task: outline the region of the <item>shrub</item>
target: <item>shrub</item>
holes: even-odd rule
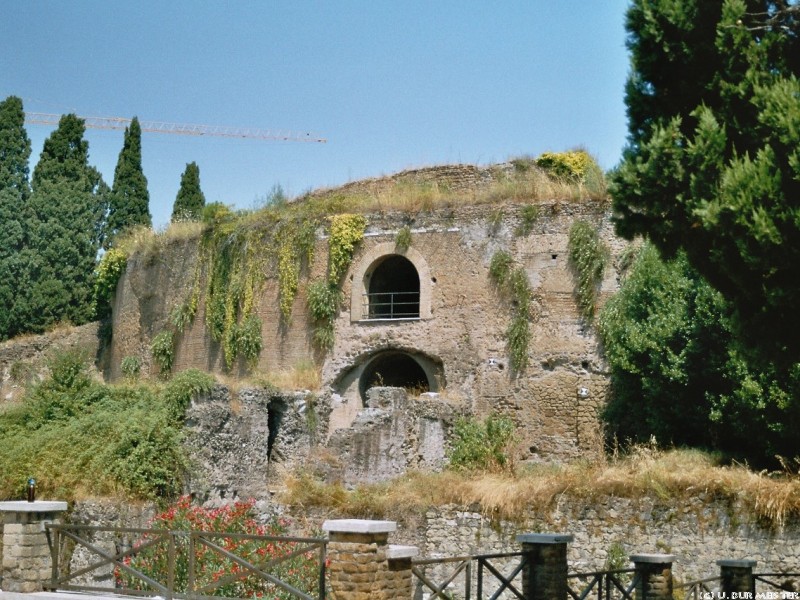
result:
[[[29,390],[22,404],[0,412],[0,499],[13,498],[23,494],[26,478],[35,475],[41,496],[58,496],[68,500],[83,495],[111,495],[154,500],[174,498],[181,490],[188,465],[182,445],[179,423],[192,396],[211,388],[211,376],[194,371],[179,374],[163,388],[146,384],[115,386],[100,385],[89,376],[87,363],[78,353],[69,352],[51,359],[50,376]]]
[[[141,368],[141,359],[137,356],[125,356],[120,363],[120,368],[123,375],[126,379],[133,380],[137,379],[139,376]]]
[[[151,346],[151,352],[154,360],[159,367],[162,376],[167,376],[172,368],[174,357],[174,333],[170,330],[165,330],[154,337]]]
[[[175,504],[155,517],[151,524],[153,529],[175,531],[195,531],[262,536],[270,536],[266,539],[220,536],[212,540],[227,551],[261,568],[282,581],[314,596],[319,586],[319,555],[313,551],[302,552],[296,556],[290,556],[301,548],[302,543],[278,538],[287,534],[288,520],[276,519],[267,524],[258,524],[253,513],[254,501],[239,502],[213,510],[191,505],[189,497],[184,496]],[[263,598],[287,600],[295,597],[273,583],[252,575],[250,571],[204,544],[194,545],[195,589],[212,586],[206,593],[229,598]],[[123,563],[158,582],[166,583],[168,575],[168,554],[159,542],[125,559]],[[174,590],[183,594],[188,591],[189,560],[189,546],[186,537],[179,536],[175,555]],[[146,584],[118,567],[115,571],[115,578],[118,586],[141,591],[153,591]],[[137,548],[153,542],[156,536],[150,535],[136,542]],[[283,559],[276,564],[271,562]]]
[[[509,453],[514,440],[515,425],[509,417],[497,415],[491,415],[483,421],[478,421],[473,418],[461,418],[456,421],[453,431],[451,445],[448,455],[450,467],[457,470],[474,470],[498,472],[512,470],[513,466]]]

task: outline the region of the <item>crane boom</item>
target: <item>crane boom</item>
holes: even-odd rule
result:
[[[154,121],[147,121],[139,120],[141,131],[146,132],[198,136],[214,136],[270,140],[325,143],[327,140],[307,132],[303,133],[289,131],[192,124],[184,124]],[[129,126],[132,119],[116,117],[79,116],[84,122],[87,128],[114,130],[123,130]],[[62,115],[46,113],[25,112],[25,123],[29,124],[57,126]]]

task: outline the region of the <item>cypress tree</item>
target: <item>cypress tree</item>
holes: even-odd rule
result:
[[[28,162],[31,150],[31,144],[24,128],[24,114],[22,101],[16,97],[11,96],[0,104],[0,339],[6,339],[15,335],[18,329],[15,316],[15,306],[21,281],[21,254],[26,245],[26,230],[23,224],[23,216],[30,191],[28,176]]]
[[[200,175],[199,168],[195,162],[188,163],[185,170],[181,177],[181,184],[173,208],[171,220],[173,222],[185,220],[200,220],[205,201],[205,198],[200,187]]]
[[[684,249],[691,264],[734,305],[740,339],[769,362],[792,364],[800,355],[800,221],[800,9],[779,0],[635,0],[627,13],[628,44],[633,63],[626,91],[630,136],[621,164],[611,178],[617,231],[627,237],[648,236],[666,258]]]
[[[18,310],[21,330],[39,332],[56,323],[64,320],[77,324],[85,323],[93,317],[93,273],[104,227],[103,218],[105,212],[108,190],[98,171],[88,165],[88,143],[83,138],[84,122],[74,115],[65,115],[61,119],[58,127],[45,142],[41,157],[33,172],[30,202],[31,213],[26,224],[30,235],[30,252],[25,258],[27,280]]]
[[[147,180],[142,170],[141,145],[141,129],[138,119],[134,117],[129,127],[125,130],[123,147],[119,155],[118,161],[115,169],[114,180],[109,200],[109,211],[107,223],[107,236],[103,243],[105,247],[111,246],[115,237],[126,228],[137,225],[151,226],[152,221],[149,209],[149,194],[147,188]]]

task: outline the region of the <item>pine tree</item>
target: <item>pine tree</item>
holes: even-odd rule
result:
[[[800,356],[800,183],[800,7],[784,0],[635,0],[627,13],[628,42],[633,64],[626,90],[630,136],[621,164],[611,178],[617,231],[628,238],[646,235],[668,259],[683,248],[691,264],[734,305],[738,337],[760,358],[789,370]],[[795,381],[800,385],[800,362]]]
[[[113,184],[109,201],[109,211],[107,223],[107,236],[103,243],[105,247],[111,246],[115,237],[126,228],[138,225],[151,226],[152,221],[149,209],[149,194],[147,188],[147,180],[142,170],[141,143],[141,129],[138,119],[134,117],[129,127],[125,130],[123,147],[119,155],[115,171]]]
[[[24,114],[22,100],[12,96],[0,103],[0,340],[14,336],[17,330],[15,315],[15,307],[21,276],[20,254],[26,246],[26,230],[23,224],[23,216],[30,191],[28,176],[28,162],[31,150],[31,144],[24,128]]]
[[[171,220],[173,222],[187,220],[199,220],[205,203],[205,198],[200,187],[200,175],[199,168],[195,162],[188,163],[185,170],[181,177],[181,184],[173,208]]]
[[[98,171],[88,165],[88,143],[83,138],[85,123],[74,115],[64,115],[58,127],[46,141],[39,161],[34,170],[30,203],[31,213],[26,224],[30,237],[30,247],[23,257],[26,276],[18,308],[21,330],[39,332],[60,321],[68,321],[78,325],[93,318],[93,273],[104,227],[103,218],[105,212],[108,190]]]

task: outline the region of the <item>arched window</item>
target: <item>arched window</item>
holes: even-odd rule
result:
[[[366,399],[366,391],[372,387],[379,386],[399,387],[419,393],[430,391],[435,388],[435,381],[431,382],[428,375],[422,365],[409,354],[401,351],[388,351],[377,355],[366,365],[359,379],[359,392],[362,399]]]
[[[436,282],[424,257],[419,251],[411,247],[399,253],[394,242],[384,242],[369,248],[353,268],[351,279],[353,281],[350,313],[352,322],[367,321],[430,319],[432,315],[431,299],[433,286]]]
[[[396,319],[419,318],[420,314],[420,279],[416,269],[412,262],[403,256],[395,254],[381,258],[371,271],[364,305],[365,309],[364,319]]]

